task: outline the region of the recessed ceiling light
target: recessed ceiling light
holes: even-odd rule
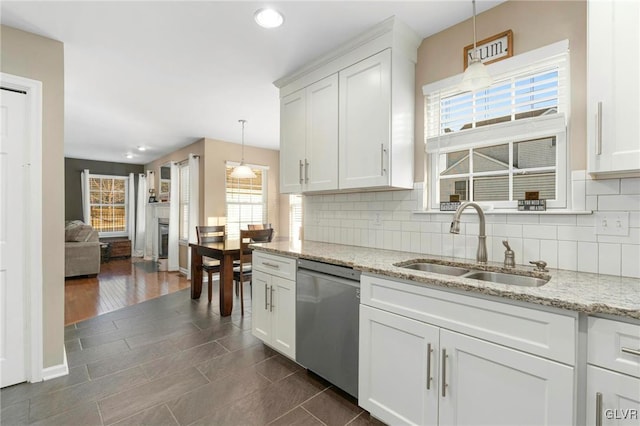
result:
[[[254,16],[255,21],[261,26],[265,28],[276,28],[282,25],[284,21],[283,15],[277,11],[273,9],[268,8],[264,8],[256,11]]]
[[[144,146],[138,146],[137,149],[142,152],[142,151],[146,151],[147,148]]]
[[[134,157],[132,153],[128,152],[130,153],[128,153],[124,156],[128,159],[132,159]]]

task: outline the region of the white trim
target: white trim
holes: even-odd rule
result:
[[[495,81],[501,75],[526,66],[533,65],[537,62],[548,60],[548,58],[565,53],[569,50],[569,43],[567,39],[554,43],[514,56],[510,58],[487,65],[487,71]],[[423,85],[423,96],[428,95],[439,90],[445,90],[452,87],[456,87],[462,80],[463,73],[462,73],[437,81]]]
[[[26,92],[29,151],[27,162],[29,166],[28,180],[25,187],[25,194],[29,194],[26,201],[28,205],[26,221],[25,237],[28,246],[25,273],[25,280],[28,284],[25,290],[25,297],[27,302],[25,306],[26,332],[26,376],[28,381],[33,382],[41,381],[43,376],[43,300],[42,235],[42,219],[43,215],[42,204],[42,82],[5,73],[0,73],[0,81],[4,87],[21,90]]]
[[[69,371],[67,359],[66,349],[63,345],[63,363],[55,366],[44,368],[42,371],[42,380],[45,381],[64,376],[69,374]]]

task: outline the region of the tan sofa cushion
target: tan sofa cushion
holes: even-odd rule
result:
[[[85,224],[82,221],[76,220],[66,222],[65,227],[65,242],[94,242],[99,240],[99,236],[98,233],[92,226]]]

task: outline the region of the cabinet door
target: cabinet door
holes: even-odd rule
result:
[[[587,365],[587,425],[597,425],[596,418],[599,417],[602,425],[622,425],[637,426],[640,422],[640,379],[589,365]],[[601,406],[597,405],[598,393],[601,394]]]
[[[391,96],[391,50],[385,50],[354,65],[345,69],[339,73],[340,111],[339,134],[339,185],[340,189],[384,186],[389,184],[389,169]]]
[[[338,188],[338,75],[334,74],[306,88],[307,133],[306,138],[305,177],[305,191],[331,190]]]
[[[303,177],[303,163],[305,156],[306,121],[305,90],[302,89],[281,99],[280,118],[280,193],[298,193],[302,191]]]
[[[389,424],[436,425],[438,420],[437,408],[438,400],[438,328],[426,324],[360,304],[359,387],[358,404],[376,417]]]
[[[619,173],[640,171],[640,114],[640,45],[640,3],[633,1],[588,1],[588,93],[587,116],[588,150],[588,168],[590,173]]]
[[[272,338],[271,325],[271,317],[269,308],[271,276],[261,271],[254,270],[252,277],[252,329],[252,334],[266,343],[270,343]]]
[[[573,415],[574,405],[573,368],[562,364],[443,329],[440,333],[441,363],[446,363],[441,367],[440,382],[441,390],[439,404],[440,425],[574,425]]]
[[[272,332],[271,344],[273,348],[295,360],[295,344],[296,318],[295,314],[296,298],[296,287],[295,282],[275,276],[271,276],[270,298],[269,309],[271,314]]]

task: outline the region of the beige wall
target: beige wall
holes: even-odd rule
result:
[[[0,31],[1,41],[1,68],[2,72],[41,81],[43,85],[42,163],[42,183],[43,229],[42,242],[43,264],[43,331],[44,335],[43,348],[43,368],[62,364],[64,359],[64,173],[64,50],[63,43],[1,25]]]
[[[514,56],[568,38],[570,47],[571,109],[569,133],[571,170],[585,170],[586,163],[586,1],[508,1],[477,16],[476,23],[478,41],[509,29],[513,30],[514,48]],[[416,68],[416,118],[415,141],[415,182],[424,181],[424,97],[421,90],[425,84],[440,80],[463,72],[463,47],[473,42],[472,20],[468,20],[423,40],[418,50],[418,62]]]

